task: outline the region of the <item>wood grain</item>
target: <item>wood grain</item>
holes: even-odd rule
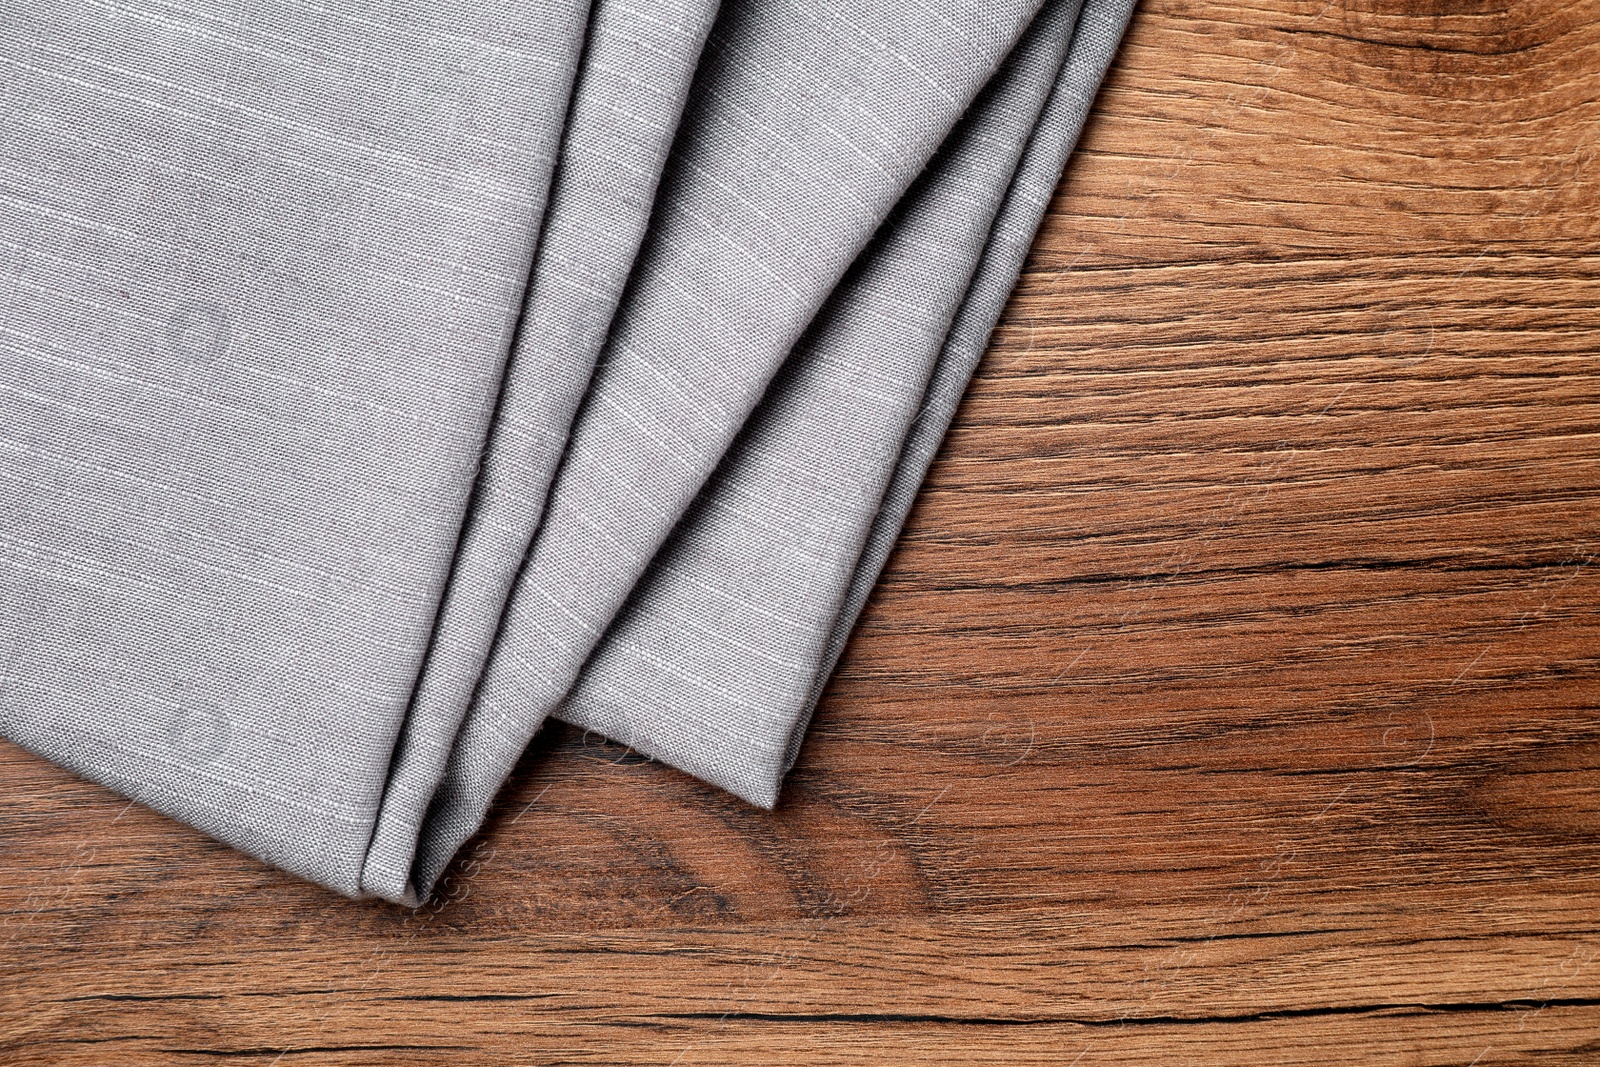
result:
[[[1141,11],[988,361],[825,704],[777,814],[768,815],[593,736],[558,727],[540,737],[438,901],[417,912],[335,899],[10,747],[0,747],[0,1056],[3,1064],[962,1063],[1029,1064],[1595,1064],[1600,1053],[1600,3],[1150,0]]]

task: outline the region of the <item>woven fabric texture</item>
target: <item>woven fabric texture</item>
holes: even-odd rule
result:
[[[983,351],[1132,11],[1132,0],[772,0],[525,0],[447,7],[432,3],[22,0],[0,13],[0,735],[270,862],[347,895],[419,903],[475,829],[530,739],[551,715],[604,733],[762,806],[773,806],[817,701]]]

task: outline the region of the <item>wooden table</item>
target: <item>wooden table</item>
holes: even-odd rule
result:
[[[336,899],[10,747],[0,748],[0,1064],[625,1064],[1600,1064],[1600,3],[1152,0],[1141,10],[993,351],[826,702],[777,814],[767,815],[592,735],[547,730],[434,904],[418,912]]]

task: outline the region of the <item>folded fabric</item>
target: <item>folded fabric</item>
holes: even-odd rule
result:
[[[917,3],[524,0],[485,7],[337,0],[325,5],[26,0],[0,16],[0,606],[0,735],[295,873],[349,895],[424,899],[548,715],[602,732],[758,804],[771,807],[816,703],[982,352],[1131,12],[1131,0],[921,0]]]

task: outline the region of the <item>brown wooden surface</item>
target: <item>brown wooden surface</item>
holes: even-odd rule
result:
[[[1139,16],[995,348],[829,696],[778,814],[767,815],[594,737],[555,728],[535,744],[488,826],[427,910],[352,903],[272,870],[10,747],[0,747],[0,1062],[67,1064],[891,1063],[1098,1064],[1600,1064],[1600,141],[1600,3],[1149,0]]]

